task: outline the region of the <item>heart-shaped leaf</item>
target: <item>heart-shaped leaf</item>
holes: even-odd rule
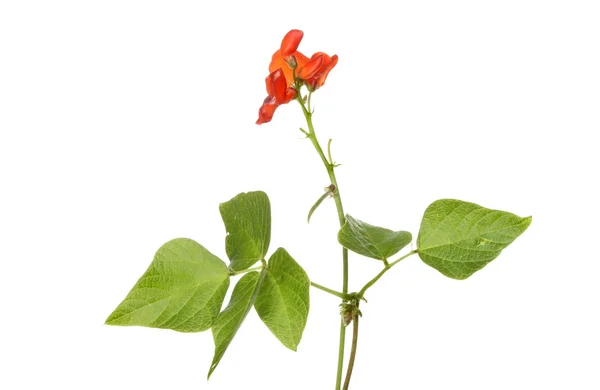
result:
[[[412,241],[412,236],[410,232],[404,231],[395,231],[371,225],[354,218],[350,215],[346,215],[346,222],[338,233],[338,240],[341,245],[350,250],[364,256],[380,260],[386,260],[398,252]]]
[[[235,271],[246,270],[259,260],[264,259],[270,243],[271,225],[271,216],[270,203],[266,194],[260,190],[255,192],[240,193],[228,202],[221,203],[219,209],[228,234],[226,238],[226,252],[231,262],[229,267]]]
[[[512,213],[484,208],[476,204],[452,199],[442,199],[432,203],[425,211],[417,240],[418,252],[420,257],[424,262],[450,278],[459,279],[465,279],[499,256],[500,252],[505,248],[527,229],[531,222],[531,217],[522,218]]]
[[[269,258],[267,274],[259,289],[254,306],[261,319],[277,338],[288,348],[295,351],[300,341],[307,321],[309,309],[309,297],[310,281],[306,273],[302,268],[289,254],[285,249],[280,248]]]
[[[219,312],[229,285],[229,273],[224,262],[193,240],[184,238],[178,238],[165,243],[156,253],[151,264],[123,301],[106,320],[106,325],[141,326],[172,329],[183,332],[200,332],[210,328]]]

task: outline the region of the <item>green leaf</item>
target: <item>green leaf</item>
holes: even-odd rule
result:
[[[224,262],[193,240],[184,238],[179,238],[167,242],[157,251],[151,264],[123,301],[106,320],[106,325],[141,326],[171,329],[183,332],[200,332],[210,328],[219,312],[229,285],[229,272]]]
[[[256,299],[259,288],[266,275],[266,268],[260,274],[257,272],[250,272],[244,275],[238,282],[233,290],[229,304],[218,316],[212,327],[212,332],[215,345],[215,352],[208,374],[208,379],[218,365],[220,361],[254,303]]]
[[[354,218],[346,214],[346,222],[340,230],[338,234],[338,240],[341,245],[352,251],[367,257],[382,260],[386,260],[398,252],[412,241],[412,237],[411,233],[404,231],[395,231],[371,225]]]
[[[226,238],[226,252],[231,262],[229,267],[236,272],[247,269],[259,260],[264,259],[270,243],[271,219],[270,203],[266,194],[260,190],[256,192],[240,193],[228,202],[221,203],[219,209],[228,234]]]
[[[418,251],[420,257],[424,262],[450,278],[459,279],[465,279],[499,256],[500,252],[505,248],[527,229],[531,222],[531,217],[522,218],[512,213],[484,208],[476,204],[452,199],[442,199],[434,202],[427,208],[424,214],[417,241]]]
[[[302,268],[289,254],[285,249],[279,247],[269,260],[267,274],[264,281],[260,286],[254,307],[262,320],[277,338],[288,348],[295,351],[301,339],[307,321],[309,309],[309,297],[310,281],[306,273]]]

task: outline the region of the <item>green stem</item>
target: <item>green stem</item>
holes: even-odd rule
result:
[[[328,288],[313,282],[310,282],[311,286],[315,287],[316,288],[329,293],[344,300],[349,300],[353,299],[353,296],[349,294],[342,293]]]
[[[232,276],[243,274],[253,271],[258,271],[263,269],[265,267],[262,265],[260,266],[259,266],[243,270],[239,271],[229,271],[229,275]]]
[[[332,139],[329,139],[327,148],[329,163],[330,165],[334,165],[334,163],[331,154],[331,145]]]
[[[334,196],[340,227],[344,225],[346,221],[341,199],[339,188],[334,170],[335,166],[327,160],[317,138],[312,121],[312,114],[305,105],[301,97],[299,95],[297,99],[300,104],[307,122],[308,130],[308,137],[316,150],[324,165],[327,171],[331,184],[335,186]],[[344,357],[345,341],[345,336],[346,328],[341,318],[340,320],[340,328],[337,375],[336,380],[336,390],[340,390],[342,378]],[[343,274],[342,294],[348,294],[348,249],[342,248]],[[311,95],[309,92],[308,101],[309,103]]]
[[[326,191],[315,203],[311,208],[309,211],[307,219],[307,223],[310,223],[310,219],[315,210],[316,210],[325,199],[333,193],[331,189],[328,187]]]
[[[337,371],[336,376],[336,390],[340,390],[343,371],[344,354],[345,346],[345,342],[346,326],[341,318],[340,323],[339,340],[338,363]]]
[[[358,333],[359,321],[359,314],[353,314],[353,332],[351,349],[348,366],[346,373],[346,377],[344,383],[343,390],[348,390],[351,377],[355,360],[356,353],[357,349]]]
[[[366,291],[373,285],[390,269],[396,264],[408,257],[418,252],[418,250],[413,250],[395,261],[386,266],[383,270],[364,286],[356,295],[358,299],[359,299],[363,298]]]

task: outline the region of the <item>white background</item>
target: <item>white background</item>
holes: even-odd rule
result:
[[[0,323],[1,389],[59,388],[64,389],[333,389],[337,353],[338,299],[311,289],[311,314],[297,354],[283,348],[252,311],[210,381],[205,381],[213,350],[211,333],[189,334],[135,327],[111,327],[102,324],[148,266],[157,248],[174,237],[191,237],[224,259],[224,231],[217,205],[240,192],[261,189],[270,195],[273,213],[271,251],[282,245],[302,264],[313,281],[339,289],[341,269],[334,204],[329,200],[306,225],[306,212],[329,182],[317,155],[298,130],[304,120],[296,104],[280,107],[271,123],[256,127],[257,110],[266,95],[264,83],[270,58],[288,29],[299,28],[306,33],[299,50],[310,56],[315,50],[339,55],[339,63],[314,98],[316,131],[324,144],[330,137],[346,212],[373,224],[417,233],[423,211],[434,199],[450,197],[534,217],[530,228],[487,267],[464,282],[447,279],[414,256],[400,264],[369,291],[364,310],[352,389],[600,389],[598,206],[598,132],[600,128],[600,15],[596,1],[417,1],[413,2],[289,1],[158,2],[154,1],[6,1],[0,4]],[[351,255],[351,290],[357,290],[381,269],[379,262]]]

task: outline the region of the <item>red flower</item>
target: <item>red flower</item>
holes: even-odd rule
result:
[[[279,50],[274,53],[269,67],[270,75],[266,78],[267,96],[259,110],[259,116],[257,124],[267,123],[271,120],[276,109],[279,105],[288,103],[297,96],[298,91],[291,87],[304,84],[312,91],[324,85],[327,75],[337,63],[338,59],[337,55],[330,56],[322,52],[315,53],[310,59],[297,50],[303,36],[303,32],[299,30],[291,30],[284,36]]]
[[[337,63],[338,59],[337,55],[330,56],[322,52],[315,53],[310,59],[300,52],[297,49],[303,37],[303,32],[299,30],[291,30],[285,36],[282,41],[280,49],[273,54],[269,69],[272,72],[279,68],[283,70],[286,79],[290,84],[294,85],[295,81],[293,77],[293,68],[296,68],[296,76],[307,84],[310,90],[314,90],[324,85],[326,79],[328,74]]]
[[[287,82],[282,70],[279,68],[270,74],[266,79],[266,89],[268,94],[259,110],[259,117],[256,123],[259,124],[270,122],[277,107],[282,104],[286,104],[296,97],[297,91],[293,88],[287,86]]]
[[[315,90],[324,85],[326,79],[328,74],[337,63],[338,59],[337,54],[331,57],[325,53],[319,52],[313,55],[309,62],[299,69],[298,74],[298,78],[305,80],[306,83],[310,90]]]

